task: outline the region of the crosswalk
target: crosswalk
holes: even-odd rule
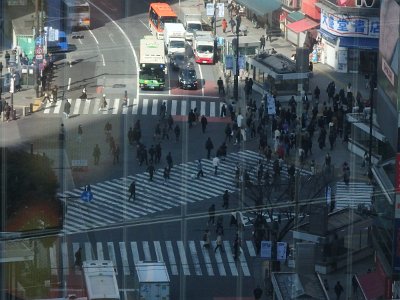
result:
[[[223,103],[218,101],[212,101],[180,99],[150,99],[146,98],[140,99],[128,99],[128,102],[126,106],[123,105],[123,99],[118,98],[110,99],[106,99],[108,105],[106,109],[100,109],[100,103],[101,99],[97,98],[89,100],[83,100],[79,99],[68,99],[71,105],[71,115],[75,116],[80,115],[102,115],[106,114],[145,115],[159,115],[162,103],[165,103],[167,108],[167,114],[171,114],[173,116],[187,116],[190,110],[195,108],[199,111],[200,115],[204,115],[208,117],[219,117]],[[54,103],[47,102],[43,111],[44,114],[62,114],[66,100],[61,100],[61,99]]]
[[[250,175],[255,182],[256,175],[255,168],[259,160],[264,158],[255,151],[247,150],[229,154],[226,159],[221,161],[217,176],[214,175],[214,168],[211,160],[202,159],[204,177],[196,178],[197,162],[188,162],[173,166],[169,181],[165,183],[162,169],[156,171],[153,181],[149,181],[149,176],[146,172],[97,183],[90,186],[94,197],[91,202],[84,202],[79,199],[84,187],[58,194],[60,198],[67,202],[63,230],[65,234],[83,231],[128,221],[143,217],[147,215],[171,209],[178,206],[185,205],[213,198],[221,198],[226,189],[230,193],[236,192],[237,188],[234,180],[235,168],[237,163],[251,171]],[[136,201],[128,201],[130,194],[127,190],[134,179],[136,183]],[[287,169],[285,166],[281,172],[283,178],[288,178]],[[265,162],[266,168],[272,169],[272,162]],[[309,170],[301,170],[301,175],[310,174]]]
[[[336,185],[336,192],[335,197],[336,203],[335,208],[340,209],[349,207],[353,208],[357,208],[360,204],[370,208],[371,205],[371,198],[373,191],[373,187],[365,182],[358,182],[350,181],[348,186],[342,181],[338,181]]]
[[[186,276],[243,276],[247,277],[251,276],[252,257],[256,257],[256,252],[252,241],[248,240],[242,242],[238,259],[235,262],[232,241],[226,240],[223,241],[223,251],[213,251],[216,246],[214,241],[209,249],[203,247],[204,242],[197,240],[178,241],[167,240],[165,241],[122,241],[114,242],[112,241],[100,242],[67,243],[69,242],[54,243],[49,249],[49,259],[52,276],[59,276],[62,270],[64,275],[80,275],[80,270],[74,268],[75,253],[81,247],[83,261],[96,259],[103,260],[111,260],[115,267],[118,276],[129,276],[134,274],[135,266],[137,263],[145,261],[152,261],[165,262],[170,276],[178,276],[182,274]]]

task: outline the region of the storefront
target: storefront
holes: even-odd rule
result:
[[[298,21],[287,25],[287,40],[297,46],[302,47],[303,47],[305,39],[306,39],[307,33],[308,32],[315,28],[319,26],[320,25],[316,22],[306,17],[301,20]]]
[[[327,64],[337,71],[345,73],[373,73],[377,66],[377,57],[379,45],[379,36],[380,28],[379,17],[374,17],[354,16],[339,14],[327,10],[321,9],[320,35],[321,41],[318,45],[321,57],[320,62]]]

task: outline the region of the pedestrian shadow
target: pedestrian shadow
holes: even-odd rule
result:
[[[79,114],[73,114],[71,115],[70,115],[68,119],[75,118],[81,115]]]

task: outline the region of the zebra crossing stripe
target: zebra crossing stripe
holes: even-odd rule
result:
[[[132,109],[132,114],[137,115],[138,113],[138,107],[139,103],[138,99],[134,98],[133,100]]]
[[[124,242],[119,242],[119,245],[121,258],[123,269],[124,276],[125,275],[130,275],[130,271],[129,267],[128,258],[126,247],[126,243]]]
[[[218,269],[220,276],[226,276],[226,272],[223,263],[221,253],[221,249],[218,249],[218,252],[217,252],[214,250],[215,257],[217,264]],[[214,241],[212,241],[212,245],[213,249],[215,249],[216,245],[216,242]]]
[[[201,276],[202,274],[202,273],[199,260],[197,253],[196,248],[194,241],[189,241],[189,247],[192,258],[192,262],[193,260],[196,275]]]
[[[211,102],[210,105],[210,117],[215,117],[215,102]]]
[[[182,101],[181,104],[181,114],[179,115],[183,116],[186,116],[188,114],[187,107],[187,101]]]
[[[157,115],[158,101],[158,99],[153,99],[152,104],[152,115]]]
[[[179,256],[180,254],[181,264],[184,275],[190,275],[190,272],[186,255],[185,248],[182,241],[177,241],[178,250]]]
[[[61,105],[63,101],[61,100],[63,99],[61,99],[57,101],[56,104],[56,105],[53,112],[56,114],[59,114],[61,109]]]
[[[96,245],[97,255],[97,259],[100,260],[104,260],[104,256],[103,247],[101,242],[97,242]]]
[[[171,105],[171,115],[177,115],[177,100],[172,100]]]
[[[200,244],[202,251],[205,263],[207,271],[207,274],[210,276],[214,276],[214,272],[212,266],[210,257],[209,253],[209,249],[206,249],[204,246],[204,241],[200,241]]]
[[[246,243],[248,250],[250,256],[252,257],[256,257],[256,254],[252,241],[248,241],[250,240],[246,241]]]
[[[122,108],[122,114],[126,114],[128,113],[128,109],[130,106],[130,98],[127,98],[127,101],[126,106],[125,104]]]
[[[143,241],[142,244],[145,257],[145,261],[151,261],[151,255],[148,241]]]
[[[113,263],[114,267],[118,266],[117,265],[116,256],[114,248],[114,244],[113,242],[109,242],[107,243],[109,258]],[[116,268],[116,273],[118,276],[118,271],[116,267],[115,270]]]
[[[154,246],[156,254],[157,260],[159,262],[164,262],[163,256],[160,243],[159,241],[154,241]]]
[[[117,114],[119,110],[119,106],[120,100],[121,99],[117,98],[115,99],[114,100],[113,107],[112,107],[113,109],[112,114]]]
[[[75,256],[75,254],[78,250],[80,246],[80,244],[78,243],[72,243],[72,250],[73,250],[72,252]],[[75,275],[81,274],[80,273],[80,269],[79,271],[76,267],[75,269],[75,262],[73,266],[73,267]],[[83,260],[84,260],[83,256],[82,259]]]
[[[85,248],[85,259],[88,260],[93,260],[92,253],[92,248],[90,243],[89,242],[85,242],[84,246]]]
[[[200,115],[204,115],[205,117],[206,113],[206,105],[205,101],[201,101],[200,110]]]
[[[176,262],[175,257],[173,250],[172,243],[171,241],[165,241],[166,246],[167,250],[167,253],[171,268],[172,275],[178,275],[178,271]]]
[[[238,276],[238,272],[236,266],[232,253],[229,241],[223,241],[225,251],[228,262],[228,264],[230,268],[231,272],[233,276]]]
[[[52,105],[53,104],[49,101],[47,101],[46,104],[44,111],[45,114],[49,114],[50,113],[50,109]]]
[[[73,115],[78,115],[79,113],[80,106],[82,102],[82,100],[78,98],[79,99],[76,99],[74,107]]]
[[[88,115],[89,114],[89,110],[91,102],[92,101],[86,100],[85,103],[84,107],[83,112],[84,115]]]
[[[239,255],[240,264],[242,268],[243,272],[243,275],[248,277],[249,275],[250,277],[250,271],[248,267],[247,263],[244,256],[244,252],[242,248],[240,248],[240,252],[243,254]]]
[[[57,261],[56,258],[56,246],[54,243],[49,249],[50,255],[49,257],[50,259],[51,275],[56,276],[58,275]]]
[[[135,265],[140,261],[138,249],[137,244],[138,243],[134,241],[132,242],[131,243],[131,248],[133,259]]]
[[[100,99],[96,98],[95,100],[94,98],[94,103],[93,114],[97,114],[99,113],[100,103]]]
[[[192,100],[190,103],[190,107],[193,111],[196,107],[197,102]]]
[[[143,99],[142,106],[142,115],[147,115],[148,107],[148,101],[150,100],[146,99]]]

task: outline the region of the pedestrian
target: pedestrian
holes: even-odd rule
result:
[[[169,178],[169,170],[168,166],[165,166],[163,173],[164,183],[166,185]]]
[[[2,75],[3,68],[3,64],[0,60],[0,75]]]
[[[80,246],[77,251],[75,253],[75,258],[74,267],[78,267],[81,271],[82,267],[82,249]]]
[[[149,174],[149,180],[152,181],[153,181],[153,177],[155,172],[155,168],[154,168],[153,164],[150,164],[147,169],[147,170]]]
[[[230,208],[229,207],[229,195],[228,190],[225,190],[223,197],[223,203],[222,207],[226,209]]]
[[[309,65],[309,71],[312,72],[313,72],[313,64],[310,60]]]
[[[197,177],[198,179],[201,175],[201,177],[205,177],[204,176],[202,168],[202,164],[201,159],[199,159],[197,165],[197,171],[198,169]]]
[[[325,165],[329,167],[331,164],[331,157],[329,152],[328,152],[325,157]]]
[[[225,94],[224,84],[222,79],[220,76],[218,80],[217,79],[218,92],[220,96],[224,96]]]
[[[213,159],[212,163],[214,168],[214,175],[217,176],[218,166],[219,168],[220,162],[220,158],[219,160],[218,156],[215,156]]]
[[[223,33],[226,33],[226,31],[228,24],[225,18],[224,17],[221,23],[221,25]]]
[[[215,221],[215,204],[213,204],[209,207],[208,212],[209,218],[207,224],[210,225],[210,224],[214,225]]]
[[[168,166],[168,171],[171,171],[173,163],[172,159],[172,155],[171,152],[168,152],[168,154],[166,158],[165,158],[167,162]]]
[[[5,56],[6,68],[10,67],[9,66],[10,59],[10,55],[8,51],[6,51]]]
[[[77,139],[78,143],[81,143],[82,141],[83,129],[81,124],[79,124],[78,127],[78,135]]]
[[[160,163],[162,155],[162,150],[160,142],[157,145],[156,143],[155,152],[155,164]]]
[[[207,118],[203,115],[202,114],[201,120],[201,122],[200,120],[202,126],[202,130],[203,134],[205,133],[207,124],[208,124]]]
[[[57,85],[54,85],[53,90],[52,88],[53,103],[56,103],[57,102],[58,94],[58,89]]]
[[[107,108],[107,104],[108,104],[106,100],[106,96],[107,95],[103,94],[100,107],[99,106],[99,111],[104,110]]]
[[[130,185],[129,189],[130,195],[128,199],[128,202],[132,197],[133,199],[134,200],[135,200],[135,196],[136,186],[135,181],[134,179]]]
[[[168,126],[168,131],[171,131],[172,129],[172,125],[173,127],[174,122],[173,118],[171,114],[170,113],[167,120]]]
[[[166,136],[167,140],[169,140],[168,128],[167,125],[165,125],[162,130],[162,139],[163,141]]]
[[[221,109],[220,117],[226,117],[227,112],[226,111],[226,105],[224,104],[222,104]]]
[[[67,98],[66,101],[64,105],[64,115],[67,120],[70,116],[70,113],[71,105],[69,101],[68,100]]]
[[[209,136],[206,142],[205,147],[207,151],[207,159],[210,159],[211,157],[211,151],[214,147],[210,137]]]
[[[114,166],[115,164],[119,164],[120,149],[118,144],[116,144],[113,150],[113,162]]]
[[[260,50],[264,50],[265,48],[265,37],[263,34],[260,39]]]
[[[236,23],[232,17],[231,18],[229,22],[229,23],[231,27],[231,32],[234,33],[234,30]]]
[[[346,185],[349,185],[350,175],[350,168],[347,162],[344,162],[343,165],[342,169],[343,175],[343,180]]]
[[[216,246],[214,250],[215,253],[217,249],[221,249],[220,250],[222,253],[225,252],[222,245],[223,241],[222,242],[222,237],[219,233],[219,235],[217,235],[216,242]]]
[[[204,241],[203,246],[204,248],[209,249],[210,247],[210,233],[209,229],[206,229],[203,235],[203,243]]]
[[[225,128],[225,141],[226,143],[228,139],[229,142],[231,142],[232,134],[232,130],[230,124],[228,123]]]
[[[253,291],[254,299],[257,300],[261,299],[263,292],[263,291],[258,284],[257,286]]]
[[[101,154],[100,149],[98,144],[96,144],[93,151],[94,163],[96,165],[100,164],[99,163],[100,157]]]
[[[174,130],[175,135],[176,139],[176,143],[177,142],[179,141],[180,133],[180,128],[178,124],[176,124]]]
[[[320,90],[318,86],[316,86],[316,88],[314,90],[314,96],[317,104],[318,104],[320,96]]]
[[[240,254],[240,247],[241,243],[240,238],[238,234],[236,234],[236,235],[233,246],[234,254],[234,260],[237,260],[239,258]]]
[[[344,290],[344,289],[340,283],[340,281],[337,281],[336,286],[335,284],[334,290],[336,295],[336,299],[339,300],[341,295]]]
[[[363,154],[363,158],[362,167],[364,168],[367,164],[368,162],[369,164],[369,155],[368,151],[365,151],[364,156]]]

